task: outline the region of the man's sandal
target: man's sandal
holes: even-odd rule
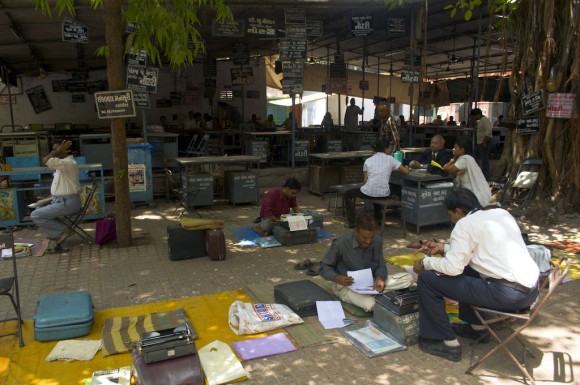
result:
[[[309,259],[305,259],[305,260],[301,262],[294,265],[294,269],[297,270],[306,270],[312,267],[314,263]]]

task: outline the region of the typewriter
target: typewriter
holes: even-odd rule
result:
[[[142,356],[145,363],[151,363],[166,360],[191,354],[196,352],[196,346],[194,342],[195,333],[191,324],[188,321],[179,327],[144,333],[143,333],[137,347]]]
[[[415,286],[400,290],[395,290],[383,293],[375,297],[376,302],[389,309],[398,315],[405,315],[410,313],[417,312],[419,308],[419,304],[417,288]]]

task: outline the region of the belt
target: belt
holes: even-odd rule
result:
[[[526,294],[530,292],[537,287],[536,286],[535,284],[533,288],[529,288],[516,282],[506,281],[508,280],[503,279],[487,278],[486,280],[491,282],[495,282],[514,289]]]

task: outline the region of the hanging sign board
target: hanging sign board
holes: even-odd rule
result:
[[[343,63],[330,63],[330,78],[333,79],[346,79],[346,65]]]
[[[260,158],[260,161],[264,162],[267,161],[268,157],[268,142],[266,141],[251,141],[250,144],[251,148],[250,148],[252,156],[256,156]]]
[[[247,26],[246,30],[246,34],[250,36],[267,37],[276,37],[277,35],[276,23],[274,19],[255,17],[249,17],[246,24]]]
[[[387,35],[407,35],[406,24],[406,17],[387,17],[386,24],[386,31]]]
[[[249,66],[245,66],[247,67],[235,68],[237,67],[231,68],[231,78],[233,86],[237,86],[253,84],[254,83],[253,72],[253,68]]]
[[[307,37],[318,37],[323,35],[323,22],[321,21],[306,21],[306,33]]]
[[[305,63],[299,62],[284,62],[282,63],[283,69],[283,74],[284,78],[303,78],[304,64]]]
[[[146,92],[134,92],[133,94],[135,105],[138,108],[149,109],[150,107],[149,98],[149,94]]]
[[[127,88],[136,91],[155,93],[157,92],[157,88],[158,76],[159,69],[157,68],[144,67],[140,66],[128,65],[127,68]]]
[[[233,43],[233,64],[242,66],[243,65],[248,65],[250,60],[250,53],[248,44],[243,42],[238,42]]]
[[[372,16],[366,15],[368,16],[355,16],[351,17],[351,31],[354,36],[366,36],[372,34],[373,30],[372,25]]]
[[[204,77],[216,77],[217,75],[217,63],[215,58],[207,58],[203,60],[203,65],[202,72]]]
[[[409,52],[407,53],[405,53],[404,60],[404,65],[410,66],[411,64],[412,59],[413,55]],[[421,64],[421,56],[419,55],[414,55],[414,59],[413,64],[415,66],[420,66]]]
[[[130,117],[136,117],[134,99],[132,90],[120,90],[118,91],[108,91],[95,93],[95,100],[99,119]]]
[[[34,110],[37,114],[51,109],[52,108],[42,85],[37,86],[26,90],[26,93]]]
[[[302,79],[295,78],[293,79],[283,79],[281,80],[282,88],[283,93],[286,94],[292,95],[293,94],[302,94],[303,92],[303,83]]]
[[[536,91],[523,96],[521,100],[523,113],[524,115],[528,115],[530,113],[540,110],[544,108],[544,101],[542,91]]]
[[[285,8],[285,24],[305,24],[306,22],[306,13],[305,8]]]
[[[401,82],[404,83],[418,83],[419,81],[420,74],[418,71],[402,70],[401,73]]]
[[[516,128],[516,133],[521,134],[535,134],[539,132],[540,126],[540,116],[531,116],[529,117],[521,117],[517,119]]]
[[[289,24],[285,26],[285,28],[286,38],[293,39],[306,39],[307,35],[306,25],[304,24]]]
[[[578,117],[577,104],[577,95],[570,93],[549,93],[548,98],[546,112],[546,117],[555,118],[574,119]]]
[[[284,39],[280,41],[280,59],[282,62],[287,61],[296,61],[305,62],[307,57],[307,40],[296,40]]]
[[[127,52],[127,63],[133,65],[142,66],[146,66],[147,64],[147,54],[145,50],[143,49],[137,53],[134,53],[134,51],[132,47],[129,52],[128,54]]]
[[[347,80],[346,78],[331,78],[329,83],[330,85],[329,89],[330,87],[329,93],[341,94],[345,94],[350,93],[348,85]]]
[[[69,18],[65,18],[62,25],[62,42],[81,43],[85,44],[89,43],[88,34],[88,27],[84,24]]]
[[[328,143],[328,151],[329,153],[334,152],[341,152],[342,150],[342,141],[340,140],[329,140]]]
[[[245,27],[245,21],[241,20],[227,21],[223,23],[220,23],[213,19],[212,24],[212,36],[233,37],[244,37]]]

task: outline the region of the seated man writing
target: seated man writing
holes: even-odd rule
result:
[[[289,214],[291,208],[294,213],[298,213],[302,212],[296,200],[296,196],[301,190],[301,183],[295,178],[292,177],[287,179],[283,186],[271,189],[267,191],[262,200],[260,214],[259,222],[253,226],[253,230],[263,236],[271,234],[273,226],[279,221],[282,215]]]
[[[423,247],[422,252],[429,255],[444,254],[445,258],[433,257],[425,257],[414,261],[414,270],[419,274],[418,283],[420,331],[419,347],[422,351],[453,361],[460,361],[462,357],[462,350],[455,336],[476,339],[485,337],[484,328],[469,305],[475,305],[498,310],[515,311],[529,307],[538,295],[538,288],[539,269],[527,249],[516,221],[507,211],[499,208],[483,210],[475,195],[467,189],[462,188],[449,192],[444,201],[452,222],[456,223],[452,231],[449,245],[431,241]],[[471,324],[450,324],[445,307],[445,297],[459,301],[459,318]]]
[[[414,160],[409,163],[409,167],[415,169],[426,169],[429,174],[447,175],[446,171],[436,166],[431,165],[431,161],[434,161],[442,167],[450,161],[452,155],[450,151],[444,148],[445,142],[444,138],[440,135],[436,135],[432,137],[430,144],[430,148],[422,153],[418,161]]]
[[[354,283],[353,278],[347,275],[347,271],[355,271],[370,268],[372,272],[374,280],[373,288],[380,293],[385,290],[394,290],[409,287],[414,281],[409,273],[401,273],[387,279],[387,270],[383,252],[383,240],[376,232],[376,225],[373,217],[367,214],[362,214],[357,218],[356,227],[334,240],[329,250],[321,262],[320,274],[327,280],[333,282],[332,287],[333,292],[340,300],[357,306],[368,312],[373,311],[375,304],[374,295],[360,294],[348,288]]]

